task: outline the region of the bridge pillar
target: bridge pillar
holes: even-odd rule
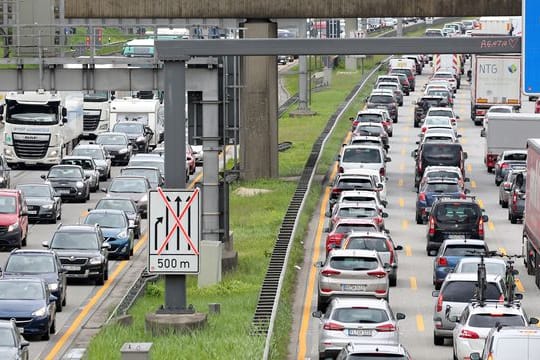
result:
[[[275,56],[246,56],[243,62],[241,79],[243,86],[241,94],[240,145],[240,175],[242,179],[248,180],[262,178],[275,178],[279,175],[278,168],[278,125],[277,121],[278,105],[278,94],[277,90],[278,82],[277,62]],[[277,24],[266,20],[255,20],[249,19],[240,26],[246,29],[242,32],[244,38],[277,38]]]
[[[345,38],[355,38],[358,30],[358,18],[346,18],[345,21]],[[356,71],[358,66],[357,57],[353,55],[345,56],[345,65],[346,71]]]

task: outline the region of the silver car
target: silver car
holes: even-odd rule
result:
[[[434,309],[433,322],[434,320],[434,334],[433,332],[434,345],[444,345],[444,338],[452,338],[455,323],[449,320],[451,317],[459,317],[463,311],[475,296],[477,284],[477,273],[449,273],[442,285],[441,290],[432,291],[432,296],[437,298]],[[505,285],[502,277],[497,275],[488,274],[486,278],[487,282],[486,297],[487,300],[497,300],[504,301]]]
[[[389,264],[384,264],[376,251],[372,250],[332,250],[328,255],[325,262],[319,262],[315,265],[320,268],[318,280],[318,310],[324,311],[327,305],[333,297],[340,296],[370,296],[388,299],[389,295],[389,279],[388,272],[391,270]]]
[[[399,332],[398,321],[406,318],[401,312],[394,315],[387,301],[383,299],[361,298],[344,298],[338,297],[331,301],[326,312],[317,311],[312,314],[314,318],[319,318],[319,359],[324,359],[328,357],[334,358],[348,343],[353,342],[357,344],[399,344]]]
[[[141,215],[142,218],[146,218],[148,209],[148,193],[151,189],[151,186],[147,178],[140,176],[118,176],[113,179],[107,188],[103,188],[102,191],[105,192],[107,197],[114,198],[118,197],[123,198],[127,198],[133,200],[137,206],[137,210]]]
[[[381,176],[386,176],[386,162],[390,161],[390,159],[379,146],[375,145],[362,144],[362,145],[344,145],[340,156],[339,167],[340,172],[344,172],[351,169],[367,168],[379,171]]]
[[[105,181],[111,177],[111,158],[102,145],[94,144],[78,144],[73,150],[71,156],[88,156],[93,158],[97,166],[102,181]]]
[[[89,176],[90,190],[91,192],[95,192],[99,189],[100,181],[100,175],[99,171],[95,162],[92,157],[86,156],[66,156],[61,160],[60,164],[65,165],[78,165],[82,167],[85,176]]]

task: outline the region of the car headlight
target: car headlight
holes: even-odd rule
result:
[[[128,152],[128,149],[127,148],[123,148],[119,150],[118,151],[119,154],[124,154]]]
[[[145,137],[141,136],[139,136],[136,140],[137,143],[140,143],[145,142]]]
[[[58,284],[56,283],[51,283],[49,284],[48,285],[49,291],[57,291],[58,289]]]
[[[124,238],[128,236],[128,234],[127,230],[125,230],[121,231],[121,232],[117,234],[117,237],[122,238]]]
[[[47,307],[45,306],[33,312],[32,315],[35,316],[41,317],[46,315],[47,313]]]
[[[47,204],[40,206],[45,209],[51,209],[53,208],[53,204]]]
[[[76,187],[78,188],[82,188],[84,187],[84,183],[80,181],[77,181],[76,183]]]
[[[53,150],[52,152],[51,150],[50,156],[52,157],[56,157],[58,155],[58,151],[57,150]]]
[[[19,228],[19,224],[18,222],[10,225],[9,224],[8,231],[9,232],[13,231]]]
[[[0,176],[0,183],[3,183],[5,180],[5,178]]]
[[[101,256],[96,256],[98,257],[94,257],[89,260],[89,264],[94,265],[101,264],[102,260]]]
[[[4,148],[4,152],[6,156],[7,155],[9,156],[13,155],[13,154],[12,150],[8,148]]]

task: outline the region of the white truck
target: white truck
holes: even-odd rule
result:
[[[494,168],[500,154],[506,150],[516,150],[525,149],[527,144],[527,139],[532,138],[540,138],[540,114],[528,113],[490,113],[488,118],[489,122],[486,128],[486,136],[484,162],[489,172]]]
[[[51,165],[58,164],[64,154],[68,154],[78,143],[83,133],[83,94],[75,92],[58,93],[41,90],[31,92],[8,92],[5,97],[5,104],[1,110],[4,122],[4,133],[2,137],[3,152],[8,164],[13,165],[34,165],[38,164]]]
[[[110,91],[102,91],[84,95],[84,102],[83,107],[84,111],[83,124],[83,136],[94,138],[101,133],[106,132],[109,130],[110,117],[109,112],[111,97]]]
[[[160,109],[162,105],[159,99],[144,99],[127,97],[124,98],[112,100],[110,104],[110,130],[117,122],[124,121],[136,121],[142,123],[150,128],[154,134],[150,140],[149,146],[152,150],[164,139],[164,124],[163,113]]]
[[[489,108],[494,105],[511,105],[514,109],[519,110],[522,102],[521,93],[521,55],[500,55],[473,55],[472,63],[471,104],[471,118],[476,125],[482,125],[484,116]]]
[[[478,29],[473,30],[472,35],[509,35],[513,25],[512,18],[507,16],[491,17],[481,17],[479,20],[480,25]]]

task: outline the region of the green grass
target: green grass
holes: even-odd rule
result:
[[[122,49],[124,43],[137,37],[137,34],[128,34],[117,28],[110,28],[104,27],[102,34],[102,44],[100,49],[96,49],[96,55],[108,55],[120,52]],[[78,46],[86,46],[86,39],[87,35],[93,35],[88,32],[88,28],[84,27],[76,27],[76,33],[68,36],[67,41],[68,51],[73,49]],[[90,55],[90,50],[86,50],[84,55]],[[91,37],[90,39],[91,43],[93,41]]]

